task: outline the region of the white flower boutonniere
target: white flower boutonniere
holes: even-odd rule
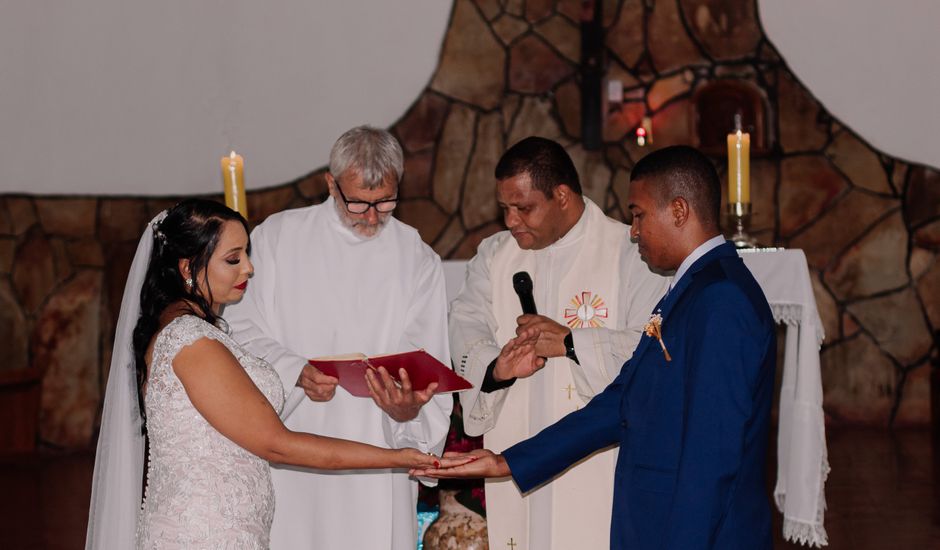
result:
[[[666,361],[671,361],[671,357],[664,343],[662,336],[662,318],[659,312],[651,315],[650,319],[644,327],[645,333],[650,337],[657,339],[663,351]]]

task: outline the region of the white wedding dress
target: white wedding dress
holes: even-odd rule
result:
[[[156,337],[147,384],[145,403],[149,441],[149,461],[145,494],[137,530],[137,548],[142,549],[184,548],[239,549],[267,549],[274,508],[274,497],[268,463],[240,447],[215,430],[193,406],[182,384],[173,371],[172,361],[182,348],[204,338],[216,339],[229,349],[276,411],[280,411],[284,401],[283,387],[277,374],[266,362],[249,354],[223,331],[193,315],[185,315],[171,321]]]

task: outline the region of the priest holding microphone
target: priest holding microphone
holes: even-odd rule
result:
[[[499,452],[579,409],[615,379],[623,363],[631,357],[655,303],[666,292],[667,280],[651,272],[630,240],[630,227],[606,216],[596,204],[582,196],[578,173],[562,145],[542,137],[529,137],[508,148],[495,169],[497,197],[508,229],[483,241],[468,266],[466,281],[450,309],[449,326],[451,356],[458,374],[468,379],[475,387],[460,394],[466,433],[484,436],[485,447]],[[554,482],[530,492],[525,499],[511,479],[486,481],[487,518],[490,547],[526,549],[608,548],[616,449],[596,452]],[[532,363],[512,361],[510,347],[500,351],[511,338],[528,327],[539,334],[534,350],[541,359]]]
[[[772,545],[769,498],[766,480],[766,459],[776,353],[775,326],[771,309],[760,287],[735,250],[719,232],[720,182],[711,160],[690,146],[672,146],[651,153],[638,162],[631,173],[629,206],[633,214],[632,236],[637,240],[643,258],[651,267],[675,273],[670,289],[651,311],[644,337],[615,380],[586,405],[531,437],[497,453],[480,449],[467,456],[446,455],[441,469],[413,473],[441,477],[490,477],[507,479],[531,496],[554,486],[581,468],[575,465],[599,450],[618,446],[609,546],[617,550],[770,549]],[[524,330],[500,352],[516,370],[533,370],[541,363],[533,346],[537,330]],[[598,548],[595,542],[571,547]],[[519,548],[538,548],[533,543]]]

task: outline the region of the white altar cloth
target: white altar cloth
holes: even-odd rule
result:
[[[825,501],[824,486],[829,469],[825,436],[819,349],[824,337],[823,327],[817,308],[804,253],[800,250],[759,249],[742,251],[741,256],[762,288],[771,307],[775,321],[786,326],[783,374],[780,393],[777,456],[778,467],[774,498],[779,511],[784,515],[783,533],[786,540],[816,546],[828,545],[824,523]],[[467,261],[450,260],[443,263],[448,303],[455,298],[465,278]]]

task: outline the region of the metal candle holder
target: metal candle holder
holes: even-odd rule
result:
[[[751,203],[746,203],[736,202],[727,204],[727,213],[733,222],[734,232],[729,238],[738,249],[747,248],[755,248],[757,245],[757,241],[747,233],[746,228],[750,225],[751,209]]]

